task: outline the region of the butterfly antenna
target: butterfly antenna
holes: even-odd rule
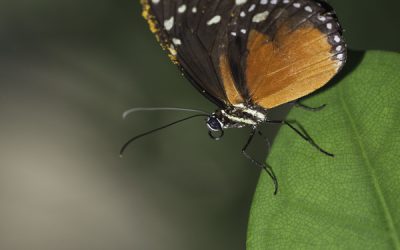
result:
[[[209,115],[207,114],[201,114],[197,115],[193,115],[176,121],[165,125],[155,129],[149,131],[138,135],[132,138],[125,143],[122,147],[120,151],[120,157],[122,157],[127,147],[132,143],[138,139],[156,132],[158,131],[169,127],[187,120],[197,117],[205,117]]]
[[[131,114],[136,112],[147,111],[178,111],[193,112],[202,114],[207,115],[209,115],[210,114],[206,112],[201,110],[191,109],[182,108],[170,107],[162,107],[144,108],[140,107],[138,108],[133,108],[128,110],[124,112],[122,116],[124,120],[125,118]]]

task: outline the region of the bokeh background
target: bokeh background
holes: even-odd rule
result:
[[[248,214],[259,171],[242,157],[240,149],[247,138],[247,130],[229,131],[221,142],[214,142],[208,138],[203,119],[193,120],[138,141],[128,149],[124,158],[118,158],[119,147],[131,136],[182,117],[183,114],[165,112],[135,115],[124,121],[120,118],[123,111],[132,107],[163,106],[190,107],[213,111],[215,107],[200,95],[178,72],[163,53],[141,17],[139,1],[91,0],[45,0],[27,1],[1,0],[0,8],[0,249],[32,250],[61,249],[144,249],[244,249]],[[346,30],[345,36],[352,49],[380,49],[400,51],[400,2],[396,0],[355,0],[349,1],[331,0]],[[271,135],[277,128],[270,128]]]

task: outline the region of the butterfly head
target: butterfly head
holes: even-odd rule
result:
[[[216,112],[211,114],[206,120],[206,125],[209,131],[209,136],[213,139],[218,140],[222,138],[224,134],[224,128],[225,126],[223,122],[223,118],[220,111],[219,113],[218,111]]]

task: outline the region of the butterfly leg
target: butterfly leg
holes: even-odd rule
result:
[[[266,171],[266,172],[270,177],[273,181],[275,189],[274,191],[274,195],[276,195],[278,191],[278,183],[277,178],[275,174],[272,169],[272,167],[267,164],[264,164],[259,162],[254,159],[247,153],[247,149],[248,147],[251,143],[257,131],[257,128],[253,128],[252,132],[251,132],[249,137],[246,143],[242,149],[242,154],[255,165],[261,168]],[[259,131],[257,132],[261,135],[263,134]],[[269,146],[269,141],[268,144]]]
[[[295,107],[301,108],[308,111],[316,112],[320,111],[326,107],[326,104],[324,104],[318,107],[310,107],[303,104],[298,101],[295,101],[294,103]]]
[[[326,151],[316,144],[312,138],[311,138],[302,128],[303,132],[296,128],[291,124],[287,121],[283,120],[282,121],[278,121],[268,120],[267,123],[278,124],[283,124],[288,126],[289,127],[301,137],[305,140],[322,153],[328,156],[333,157],[335,156],[333,154]]]

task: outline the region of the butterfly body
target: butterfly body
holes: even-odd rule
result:
[[[242,128],[248,126],[256,126],[267,121],[267,110],[261,107],[241,104],[236,105],[228,107],[227,108],[218,110],[210,115],[210,117],[213,117],[219,120],[219,124],[221,129],[235,128]],[[215,130],[215,126],[210,126],[211,128],[214,127]]]

